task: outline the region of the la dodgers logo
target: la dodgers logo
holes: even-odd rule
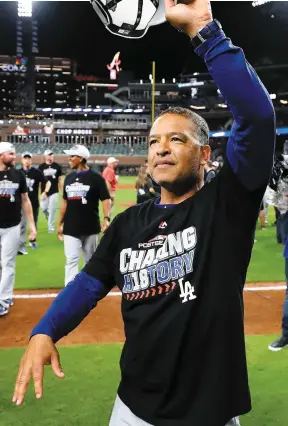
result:
[[[85,185],[79,182],[75,182],[71,184],[66,186],[65,188],[67,195],[67,199],[70,200],[81,200],[82,204],[87,204],[87,200],[86,198],[87,194],[90,189],[90,185]]]
[[[19,184],[17,183],[13,183],[12,181],[6,180],[4,180],[0,182],[0,197],[6,198],[10,198],[10,202],[15,202],[15,194],[18,188],[19,188]]]

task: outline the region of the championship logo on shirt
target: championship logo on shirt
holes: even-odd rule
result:
[[[28,189],[31,192],[33,192],[33,188],[35,181],[35,179],[31,179],[28,177],[26,177],[26,181]]]
[[[87,201],[86,196],[88,192],[90,189],[90,185],[85,185],[81,183],[77,182],[72,183],[74,184],[68,185],[65,188],[67,195],[67,199],[70,200],[81,200],[83,204],[87,204]]]
[[[0,181],[0,197],[3,198],[10,198],[10,202],[15,202],[15,194],[17,190],[19,187],[19,183],[15,183],[11,181],[7,180],[2,180],[4,181]]]
[[[195,299],[194,288],[189,281],[185,280],[185,276],[193,272],[193,267],[194,253],[197,241],[196,232],[195,227],[190,227],[181,231],[166,236],[160,235],[145,243],[138,243],[139,250],[132,250],[132,248],[123,249],[120,254],[120,271],[123,275],[124,281],[124,285],[122,291],[126,300],[135,300],[162,294],[168,294],[178,286],[180,290],[180,297],[183,303]]]
[[[51,168],[50,167],[43,170],[43,172],[44,176],[47,177],[52,177],[52,179],[56,179],[57,169]]]

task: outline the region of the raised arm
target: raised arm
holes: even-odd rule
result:
[[[230,39],[225,36],[224,32],[214,24],[209,0],[192,0],[186,4],[179,4],[175,6],[173,0],[165,0],[167,19],[187,34],[192,39],[196,36],[198,31],[205,36],[205,41],[196,48],[195,52],[204,59],[208,69],[231,111],[235,120],[232,129],[231,135],[227,145],[227,156],[234,172],[245,187],[251,191],[261,187],[267,185],[272,167],[275,142],[275,112],[268,93],[252,67],[246,60],[242,49],[233,45]]]

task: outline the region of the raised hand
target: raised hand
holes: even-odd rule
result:
[[[164,0],[165,6],[165,13],[167,21],[177,28],[181,31],[184,32],[191,38],[195,36],[197,32],[203,28],[209,23],[213,20],[212,14],[211,5],[209,0],[178,0],[176,6],[174,0]]]

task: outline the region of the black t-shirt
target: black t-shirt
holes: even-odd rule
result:
[[[28,195],[33,206],[39,206],[39,187],[40,183],[44,184],[44,190],[47,180],[41,171],[33,167],[32,166],[29,170],[25,170],[22,168],[21,170],[24,174],[26,178],[26,182],[28,190]]]
[[[39,169],[43,174],[45,178],[51,182],[51,187],[47,195],[49,196],[53,194],[58,192],[59,190],[58,188],[59,178],[62,174],[62,170],[61,166],[57,163],[54,162],[50,165],[43,163],[39,165]],[[42,193],[45,189],[45,182],[41,183],[41,191]]]
[[[0,171],[0,228],[9,228],[15,226],[19,224],[21,220],[21,207],[22,203],[21,194],[26,193],[27,189],[26,180],[23,172],[14,168],[10,168],[9,170],[5,171]]]
[[[103,201],[110,198],[106,183],[100,174],[89,169],[89,170],[81,172],[74,172],[70,174],[65,178],[63,194],[63,198],[67,201],[67,207],[64,218],[64,224],[63,231],[64,235],[68,235],[77,237],[97,234],[100,232],[99,209],[99,200]]]
[[[115,219],[104,235],[96,251],[83,270],[110,288],[117,285],[122,292],[122,310],[126,339],[120,362],[122,379],[118,390],[120,397],[133,413],[145,421],[156,426],[224,426],[231,418],[248,412],[251,408],[246,362],[243,317],[243,288],[254,240],[254,234],[260,205],[265,189],[249,192],[244,188],[227,163],[212,181],[187,200],[172,207],[162,208],[156,205],[154,200],[129,208]]]
[[[137,204],[142,203],[154,197],[154,194],[150,192],[151,187],[154,190],[152,181],[150,177],[147,177],[147,179],[145,183],[137,191]]]

